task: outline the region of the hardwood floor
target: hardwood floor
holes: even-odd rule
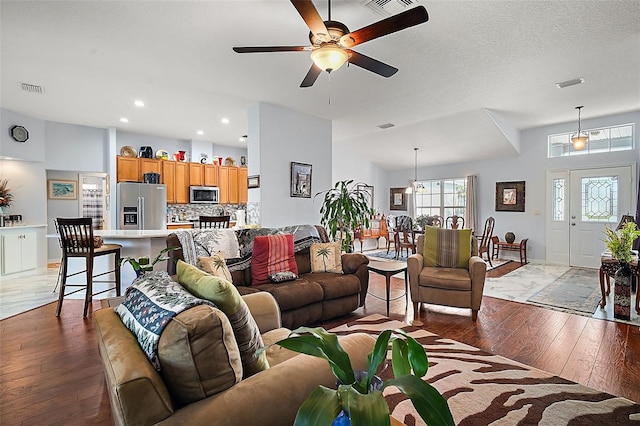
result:
[[[420,314],[426,330],[466,343],[603,391],[626,397],[640,403],[640,331],[638,327],[552,311],[534,306],[485,297],[476,323],[472,322],[469,310],[427,305]],[[82,424],[103,425],[111,424],[111,414],[91,316],[82,320],[82,300],[65,300],[61,318],[55,318],[55,303],[0,321],[0,425],[78,425]],[[385,314],[386,302],[368,296],[366,305],[347,317],[323,324],[327,328],[374,313]],[[405,307],[404,297],[391,302],[390,317],[410,322],[413,318],[412,306]],[[370,291],[380,295],[384,293],[384,276],[370,274]],[[401,279],[392,278],[393,291],[397,296],[405,288]],[[99,301],[94,301],[93,310],[99,309]]]

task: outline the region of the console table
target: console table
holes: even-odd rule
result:
[[[500,249],[519,252],[521,266],[527,263],[527,245],[528,237],[519,242],[515,242],[511,243],[501,241],[493,242],[495,249],[495,255],[497,259]]]
[[[354,232],[354,240],[360,241],[361,249],[361,254],[363,250],[363,244],[364,240],[369,239],[377,239],[377,248],[379,248],[379,239],[382,237],[386,238],[387,241],[389,241],[389,235],[387,225],[385,219],[370,219],[369,222],[369,228],[365,228],[361,227],[357,228]]]

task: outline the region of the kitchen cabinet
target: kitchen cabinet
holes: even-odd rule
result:
[[[116,168],[117,182],[139,182],[141,174],[140,171],[140,163],[138,158],[133,157],[129,157],[117,156],[116,164]]]
[[[229,172],[230,166],[218,166],[218,178],[219,196],[219,200],[220,204],[230,204],[229,198],[230,200],[229,193]]]
[[[204,186],[218,186],[219,181],[218,178],[219,173],[218,166],[211,164],[205,164],[204,167]]]
[[[189,190],[190,180],[188,163],[179,162],[175,162],[175,166],[176,170],[175,175],[175,204],[185,204],[189,203]]]
[[[229,167],[228,191],[229,195],[229,204],[239,204],[238,181],[238,167]]]
[[[205,169],[204,164],[196,163],[188,163],[189,167],[189,185],[194,186],[204,186]]]
[[[37,255],[36,232],[32,231],[26,231],[22,232],[2,235],[2,275],[6,275],[20,272],[35,269],[37,265]]]
[[[248,201],[248,170],[246,167],[238,168],[238,204],[246,204]]]
[[[149,173],[155,173],[162,174],[162,164],[163,160],[150,159],[146,158],[139,158],[140,166],[140,173],[138,178],[138,182],[144,182],[144,174]]]
[[[176,171],[176,163],[169,161],[163,161],[162,164],[161,182],[166,185],[166,196],[168,204],[172,204],[176,203],[176,187],[175,183]]]

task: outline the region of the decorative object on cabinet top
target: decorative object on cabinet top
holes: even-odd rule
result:
[[[140,151],[139,156],[142,158],[153,158],[153,151],[152,147],[148,146],[142,146],[140,149]]]
[[[231,157],[227,157],[224,162],[224,165],[227,166],[236,166],[236,161]]]
[[[165,160],[169,160],[169,154],[167,150],[161,149],[156,152],[155,157],[158,159]]]
[[[120,155],[124,157],[137,157],[137,151],[131,146],[123,146],[120,151]]]

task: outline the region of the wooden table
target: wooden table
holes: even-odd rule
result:
[[[611,252],[606,251],[601,254],[601,265],[599,269],[599,281],[602,299],[599,307],[604,308],[606,305],[606,298],[610,293],[610,277],[614,277],[620,265],[618,261],[612,257]],[[638,256],[634,256],[629,265],[632,270],[636,272],[636,294],[635,309],[638,314],[640,314],[640,286],[637,284],[640,283],[640,270],[638,260]],[[605,288],[605,280],[606,282],[606,291]]]
[[[496,259],[499,255],[499,251],[500,249],[519,252],[521,265],[527,264],[527,245],[528,237],[519,242],[515,242],[511,243],[501,241],[495,242],[494,240],[493,244],[495,245],[495,253]]]
[[[390,301],[391,300],[395,300],[405,295],[406,304],[408,304],[408,288],[407,263],[402,261],[384,261],[370,260],[368,266],[368,270],[379,274],[385,276],[386,282],[386,301],[387,315],[389,315]],[[390,279],[393,275],[404,271],[405,279],[405,290],[404,294],[390,300]],[[384,300],[384,299],[371,293],[372,296]]]
[[[354,232],[354,241],[357,240],[360,242],[361,248],[361,252],[362,254],[364,240],[369,239],[376,239],[377,243],[377,248],[379,248],[379,239],[382,237],[386,238],[387,242],[389,241],[389,235],[385,219],[372,219],[369,221],[370,227],[366,228],[358,227]]]

